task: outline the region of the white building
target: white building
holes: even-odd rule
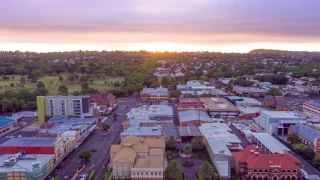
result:
[[[306,123],[306,118],[302,115],[295,112],[287,111],[261,111],[261,115],[257,118],[256,119],[256,124],[258,125],[268,133],[270,134],[283,135],[287,135],[289,126],[293,125],[299,122],[300,123]]]
[[[155,120],[160,123],[161,122],[165,124],[173,124],[173,116],[174,116],[172,107],[168,105],[152,105],[148,107],[147,106],[135,108],[132,108],[130,112],[128,113],[127,114],[127,118],[131,120]]]
[[[311,101],[305,102],[303,105],[303,110],[304,114],[308,116],[309,117],[317,119],[320,119],[320,101],[312,100]]]

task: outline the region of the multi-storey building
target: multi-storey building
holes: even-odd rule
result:
[[[294,133],[298,135],[301,139],[302,143],[311,148],[315,151],[314,152],[320,153],[320,132],[314,129],[310,126],[304,124],[298,123],[289,127],[289,133]]]
[[[110,151],[110,160],[113,171],[112,175],[114,179],[130,179],[137,180],[143,179],[164,180],[164,170],[166,169],[165,146],[165,139],[158,139],[140,138],[136,136],[129,136],[122,139],[121,144],[112,145]]]
[[[143,101],[167,101],[169,99],[169,95],[168,88],[144,88],[140,93],[140,100]]]
[[[58,116],[63,115],[79,117],[83,117],[89,114],[90,105],[90,101],[89,96],[38,96],[37,98],[38,120],[40,122],[44,122],[46,116]]]
[[[305,102],[303,105],[303,110],[304,114],[312,118],[316,118],[319,119],[320,117],[320,101],[312,100],[311,101]]]
[[[242,173],[243,179],[252,180],[282,180],[286,179],[297,180],[300,178],[299,172],[301,164],[301,162],[290,153],[286,152],[281,154],[265,154],[255,147],[253,146],[248,146],[248,147],[239,152],[231,152],[235,160],[235,165]]]

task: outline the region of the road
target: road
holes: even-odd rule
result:
[[[102,131],[98,130],[90,135],[76,151],[70,153],[67,157],[63,162],[63,168],[57,169],[49,176],[53,177],[59,174],[61,179],[71,179],[76,172],[76,167],[84,163],[85,167],[79,174],[87,173],[89,175],[93,169],[97,172],[94,178],[98,180],[103,171],[109,157],[109,151],[112,144],[118,143],[119,135],[121,131],[121,126],[122,122],[126,115],[131,109],[131,108],[135,106],[138,100],[138,96],[137,93],[134,93],[125,100],[123,102],[119,102],[117,108],[114,112],[122,115],[118,116],[118,120],[114,122],[112,115],[108,118],[105,122],[111,125],[112,129],[108,135],[109,136],[101,136]],[[85,162],[79,160],[78,155],[81,151],[86,150],[90,150],[95,148],[96,152],[93,152],[91,157],[89,161]],[[80,177],[75,178],[80,180]]]

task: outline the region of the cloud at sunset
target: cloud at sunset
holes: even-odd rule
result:
[[[91,47],[99,49],[126,49],[130,50],[147,49],[153,43],[155,50],[157,45],[171,47],[171,51],[187,49],[201,50],[246,52],[254,48],[268,48],[277,47],[292,50],[320,50],[320,15],[318,9],[320,2],[316,0],[305,1],[297,0],[262,0],[258,1],[252,0],[169,0],[158,1],[154,0],[145,1],[141,0],[125,0],[121,1],[113,0],[44,0],[4,0],[0,7],[0,49],[11,50],[21,49],[26,50],[35,50],[31,47],[45,46],[47,48],[37,51],[52,51],[61,50],[69,44],[71,49]]]

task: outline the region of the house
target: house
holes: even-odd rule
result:
[[[251,145],[239,152],[231,152],[235,160],[235,165],[242,173],[243,179],[257,180],[261,179],[262,180],[278,180],[287,179],[296,180],[300,179],[299,171],[302,163],[295,157],[291,153],[285,152],[281,154],[266,154],[264,153],[254,146]]]
[[[302,142],[302,143],[311,148],[315,151],[314,152],[320,153],[320,132],[317,130],[316,130],[310,126],[304,124],[298,123],[289,127],[289,135],[290,133],[294,133],[296,134],[301,138]]]
[[[111,165],[113,169],[112,175],[114,179],[130,179],[134,180],[143,179],[164,180],[164,172],[166,168],[167,164],[165,154],[165,139],[156,139],[142,138],[134,136],[129,136],[122,139],[120,144],[115,144],[111,145],[110,152],[110,159]]]

